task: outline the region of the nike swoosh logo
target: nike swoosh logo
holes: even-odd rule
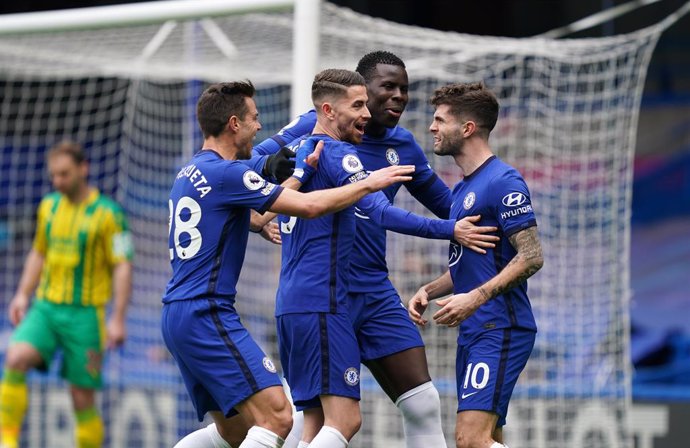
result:
[[[462,399],[464,399],[473,395],[479,392],[477,391],[474,392],[466,394],[464,392],[461,396]]]

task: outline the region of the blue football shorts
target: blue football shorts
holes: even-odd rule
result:
[[[458,412],[469,410],[479,410],[496,413],[499,417],[497,427],[505,426],[508,406],[512,393],[519,376],[526,364],[534,346],[536,333],[532,331],[512,328],[485,331],[471,340],[458,346],[456,362],[456,376],[458,399]]]
[[[227,417],[237,414],[235,406],[244,401],[259,391],[272,386],[283,386],[274,365],[242,325],[233,304],[225,300],[197,299],[178,301],[164,304],[162,312],[162,333],[166,346],[175,359],[200,422],[207,411],[221,411]]]
[[[278,338],[282,368],[291,391],[294,405],[298,411],[321,406],[319,396],[324,395],[333,395],[360,400],[360,359],[358,346],[351,323],[347,314],[315,313],[284,314],[277,317]]]
[[[362,360],[367,361],[384,357],[409,349],[417,347],[423,347],[424,343],[418,330],[409,317],[408,312],[402,303],[398,294],[395,290],[382,292],[374,293],[349,293],[347,303],[350,316],[358,342]]]

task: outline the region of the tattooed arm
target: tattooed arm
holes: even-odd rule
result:
[[[536,225],[515,233],[508,240],[518,252],[502,271],[484,284],[467,293],[454,295],[442,300],[435,302],[443,308],[434,314],[433,318],[439,324],[455,327],[472,314],[483,304],[495,297],[515,287],[526,280],[538,271],[543,265],[543,258],[541,246],[538,236]]]

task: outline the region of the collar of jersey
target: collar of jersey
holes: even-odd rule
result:
[[[214,154],[217,158],[223,159],[223,157],[216,151],[212,149],[208,148],[201,148],[203,149],[199,150],[195,156],[203,155],[205,153],[210,153]]]
[[[473,178],[474,177],[481,171],[492,161],[497,158],[496,155],[493,155],[488,158],[473,172],[470,175],[464,176],[464,180],[468,180]]]

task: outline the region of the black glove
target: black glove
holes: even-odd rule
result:
[[[295,166],[295,158],[294,160],[295,153],[287,147],[282,147],[279,151],[267,157],[264,165],[263,174],[265,177],[269,176],[274,178],[280,184],[290,177],[293,173]]]

